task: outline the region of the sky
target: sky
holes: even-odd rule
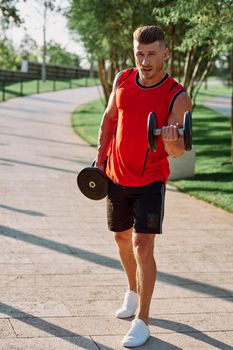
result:
[[[39,4],[42,3],[42,0],[28,0],[25,2],[22,0],[20,0],[17,6],[20,15],[24,22],[20,27],[12,26],[7,32],[8,38],[12,40],[15,46],[18,47],[22,39],[25,35],[25,33],[29,34],[37,43],[39,46],[43,46],[43,6]],[[74,37],[69,31],[67,25],[67,19],[60,13],[59,13],[49,11],[47,12],[46,41],[53,40],[58,43],[68,51],[76,54],[81,57],[81,64],[87,68],[87,62],[85,59],[85,51],[81,42],[74,38]],[[62,8],[66,8],[70,3],[66,0],[54,0],[55,4],[62,7]]]

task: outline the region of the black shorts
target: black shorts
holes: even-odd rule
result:
[[[109,230],[116,232],[120,232],[134,227],[135,232],[140,233],[151,233],[162,234],[162,223],[164,215],[164,209],[165,187],[163,182],[157,181],[147,185],[139,187],[126,187],[116,184],[109,180],[109,191],[107,199],[107,213]]]

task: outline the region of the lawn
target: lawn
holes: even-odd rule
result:
[[[98,132],[103,113],[104,109],[104,103],[102,99],[97,99],[86,104],[79,106],[74,112],[72,116],[72,125],[76,133],[88,143],[92,146],[97,147]]]
[[[193,142],[196,152],[195,175],[192,179],[171,181],[168,182],[180,190],[228,211],[233,213],[233,169],[230,160],[230,152],[231,138],[230,119],[201,105],[205,99],[211,96],[224,95],[230,95],[231,90],[220,83],[218,85],[210,83],[207,90],[203,87],[200,91],[197,101],[198,104],[193,113]],[[96,147],[99,127],[104,109],[103,100],[96,100],[81,106],[73,113],[72,122],[75,132],[88,142],[92,146]]]
[[[53,80],[48,80],[44,82],[40,80],[36,80],[28,81],[23,82],[23,95],[29,95],[36,94],[39,86],[39,93],[61,90],[72,88],[98,85],[100,80],[93,78],[81,78],[79,79],[70,79],[51,81]],[[5,89],[5,100],[16,97],[21,96],[21,83],[14,83],[12,84],[6,84]],[[3,98],[2,88],[0,82],[0,102]]]
[[[228,211],[233,212],[233,168],[230,162],[231,130],[230,127],[230,119],[202,106],[197,106],[193,114],[193,143],[195,146],[196,155],[195,170],[195,175],[192,179],[173,181],[168,181],[182,191],[220,207]]]

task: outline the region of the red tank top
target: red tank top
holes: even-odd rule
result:
[[[117,83],[116,96],[116,102],[118,110],[118,122],[117,127],[108,156],[106,171],[107,176],[116,183],[125,186],[142,186],[157,181],[163,181],[165,184],[170,173],[169,164],[167,159],[168,155],[164,148],[164,144],[160,136],[158,139],[158,147],[156,152],[148,151],[147,128],[147,121],[149,112],[155,112],[157,119],[158,129],[167,124],[168,117],[171,112],[175,98],[184,90],[181,84],[177,83],[172,77],[167,74],[160,82],[150,87],[146,87],[140,84],[138,70],[134,68],[123,71],[120,75]]]

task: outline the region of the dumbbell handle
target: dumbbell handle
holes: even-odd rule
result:
[[[161,135],[161,133],[162,129],[158,128],[156,129],[154,129],[153,132],[154,135],[157,136]],[[182,136],[184,135],[184,129],[182,128],[177,128],[179,135]]]

